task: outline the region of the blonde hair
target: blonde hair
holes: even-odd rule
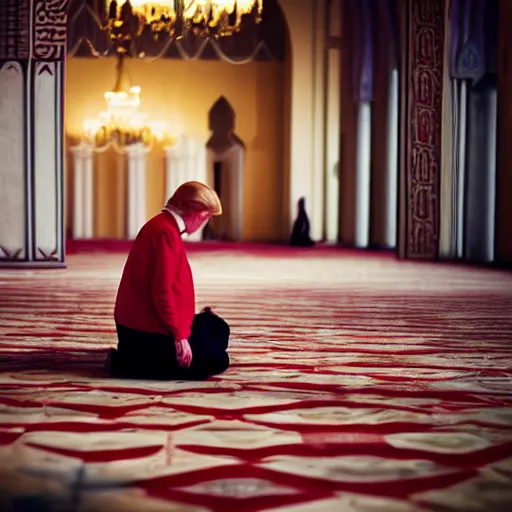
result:
[[[167,202],[166,207],[175,209],[179,213],[185,214],[197,211],[209,211],[212,215],[217,216],[222,214],[222,204],[216,192],[205,184],[195,181],[190,181],[183,184],[176,190],[171,198]]]

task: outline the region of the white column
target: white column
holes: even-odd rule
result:
[[[139,143],[125,147],[125,151],[127,155],[128,165],[128,199],[127,203],[128,217],[128,239],[135,239],[139,231],[146,221],[146,159],[148,150],[143,144]]]
[[[356,196],[355,243],[356,247],[363,248],[367,248],[369,243],[370,221],[370,171],[371,143],[371,103],[362,101],[359,105],[357,129],[356,172]]]
[[[188,165],[187,158],[188,140],[184,135],[180,140],[179,144],[176,146],[176,150],[174,154],[174,163],[175,171],[174,169],[176,184],[176,188],[188,180]]]
[[[189,140],[188,146],[187,173],[188,179],[198,181],[207,184],[207,166],[206,149],[205,145],[196,140]],[[203,229],[201,229],[188,237],[188,241],[201,241],[203,238]]]
[[[188,138],[184,140],[184,151],[185,175],[185,181],[189,181],[193,180],[198,181],[198,176],[195,159],[196,155],[195,153],[196,145],[194,140]]]
[[[443,145],[440,162],[440,191],[439,246],[439,256],[443,259],[452,259],[455,255],[455,237],[456,233],[454,219],[455,204],[453,194],[453,189],[455,170],[457,163],[455,156],[456,139],[454,131],[457,120],[456,112],[454,106],[457,102],[454,85],[451,75],[451,58],[444,58],[442,81],[443,81],[441,138]],[[450,26],[452,10],[451,2],[445,2],[444,22],[446,27]],[[451,37],[444,37],[444,55],[450,55],[451,43]]]
[[[164,146],[165,158],[165,200],[171,197],[173,192],[175,188],[173,181],[173,168],[174,146]]]
[[[326,135],[325,130],[324,107],[324,96],[326,92],[324,83],[326,79],[325,67],[326,63],[324,58],[325,50],[325,38],[328,31],[326,13],[327,0],[313,2],[314,24],[313,28],[312,61],[312,78],[313,106],[312,119],[313,123],[311,129],[312,158],[310,164],[310,172],[312,187],[310,194],[311,199],[309,204],[310,234],[313,240],[322,240],[324,233],[324,220],[325,190],[324,175],[322,171],[324,163],[324,155],[325,149],[324,142]],[[305,3],[301,2],[303,9]]]
[[[58,124],[57,97],[60,64],[56,63],[37,62],[34,71],[34,109],[33,113],[34,153],[34,193],[35,225],[35,258],[44,260],[57,259],[59,246],[57,224],[58,226],[57,197],[58,186],[57,181],[57,139],[62,136],[56,128]]]
[[[165,147],[166,161],[165,170],[166,168],[166,198],[171,197],[177,188],[185,182],[193,180],[207,183],[207,158],[205,146],[192,139],[183,136],[176,145]],[[190,241],[198,241],[202,240],[202,229],[187,238]]]
[[[23,68],[18,62],[8,61],[0,64],[0,112],[2,119],[0,127],[0,265],[30,259],[31,250],[30,245],[32,238],[29,230],[31,217],[29,209],[31,202],[27,198],[26,190],[31,182],[27,175],[25,147],[26,142],[24,124],[31,122],[22,115],[25,107],[24,88],[25,78]]]
[[[88,239],[93,238],[93,150],[92,145],[83,142],[79,145],[71,148],[71,152],[73,156],[73,179],[74,183],[73,192],[73,239]]]
[[[496,87],[490,87],[485,91],[468,91],[467,137],[466,175],[464,195],[464,248],[463,259],[475,262],[492,262],[494,257],[496,172],[497,92]]]
[[[327,85],[326,120],[326,128],[325,183],[326,187],[325,194],[325,216],[326,224],[325,229],[327,242],[337,242],[339,234],[339,171],[340,149],[340,79],[341,59],[340,50],[337,48],[328,51],[328,81]]]
[[[465,200],[464,202],[466,183],[466,140],[467,118],[467,81],[462,79],[460,91],[460,107],[458,150],[458,170],[456,195],[457,199],[457,258],[464,258],[464,232],[465,210]]]
[[[493,88],[488,91],[489,96],[488,139],[487,182],[487,210],[486,215],[487,225],[485,245],[486,250],[485,261],[490,262],[494,261],[495,231],[496,199],[496,179],[497,157],[497,116],[498,92],[496,88]]]
[[[214,184],[208,184],[207,175],[207,151],[204,143],[197,142],[194,152],[195,152],[195,162],[196,178],[197,180],[211,186]]]
[[[185,137],[181,137],[175,145],[165,147],[164,149],[166,156],[166,196],[167,198],[171,197],[177,188],[183,183],[187,181],[187,152],[188,142]]]
[[[241,147],[237,147],[238,152],[236,156],[237,160],[237,187],[236,194],[237,198],[236,221],[236,240],[241,242],[243,235],[243,197],[244,157],[244,149]]]
[[[166,146],[164,149],[166,157],[165,158],[165,180],[166,200],[172,196],[174,192],[179,186],[179,177],[177,173],[177,163],[179,159],[181,141],[177,144],[170,146]]]
[[[398,145],[399,123],[399,75],[397,69],[393,69],[390,74],[390,82],[388,102],[388,130],[387,153],[387,182],[386,205],[386,246],[396,248],[397,232],[397,215],[398,163]]]

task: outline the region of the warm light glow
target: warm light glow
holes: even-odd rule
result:
[[[123,26],[123,22],[120,18],[121,8],[129,2],[135,15],[151,28],[155,33],[166,31],[173,36],[180,37],[190,30],[199,35],[219,37],[228,36],[240,30],[242,22],[242,16],[254,13],[256,22],[260,23],[263,10],[263,0],[176,0],[158,1],[136,0],[117,0],[117,19],[112,23],[117,27]],[[113,0],[107,0],[107,8],[110,13]],[[181,33],[175,33],[176,25],[181,25]]]
[[[94,140],[97,134],[101,128],[102,124],[99,120],[95,119],[86,119],[83,124],[83,129],[85,137],[88,139]]]
[[[119,119],[121,120],[130,118],[136,114],[140,105],[140,97],[141,87],[131,87],[128,92],[123,91],[119,92],[105,92],[105,98],[107,102],[107,112],[109,117],[113,119]]]
[[[233,12],[236,6],[238,10],[244,13],[250,12],[255,4],[261,12],[262,10],[262,0],[185,0],[184,10],[185,14],[192,15],[196,10],[204,11],[210,9],[225,10],[229,13]],[[175,0],[147,1],[149,0],[130,0],[131,5],[134,11],[144,15],[148,20],[157,19],[162,15],[166,15],[171,17],[176,15],[176,4]],[[128,0],[118,0],[118,8],[122,7]]]
[[[154,136],[157,140],[161,142],[165,140],[169,135],[168,131],[169,127],[168,123],[161,121],[155,121],[148,123],[149,127]]]
[[[134,11],[138,14],[143,16],[148,23],[160,20],[164,16],[170,18],[174,18],[176,15],[174,0],[151,2],[153,1],[139,0],[131,0],[130,2]],[[117,2],[120,9],[128,0],[121,0]]]
[[[83,137],[89,142],[100,148],[107,147],[113,144],[120,147],[141,142],[145,145],[150,145],[154,140],[171,145],[177,141],[178,133],[171,133],[169,124],[163,121],[147,122],[147,113],[139,112],[141,103],[140,99],[141,87],[134,86],[125,91],[109,91],[104,94],[107,105],[107,110],[100,113],[97,119],[86,119],[83,124]]]
[[[224,10],[230,14],[234,12],[235,6],[241,13],[246,14],[250,12],[255,4],[259,6],[263,3],[253,0],[215,0],[212,4],[213,9]],[[194,3],[201,5],[201,8],[205,9],[212,3],[207,0],[198,0]]]

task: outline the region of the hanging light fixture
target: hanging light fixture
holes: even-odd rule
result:
[[[149,121],[146,113],[140,111],[140,99],[141,87],[133,86],[124,62],[125,56],[121,53],[117,56],[116,80],[112,90],[105,93],[105,98],[107,105],[107,110],[95,118],[84,120],[82,137],[84,142],[90,145],[98,152],[104,151],[112,146],[120,153],[128,146],[139,144],[150,148],[154,141],[164,142],[171,145],[175,143],[177,134],[172,132],[173,126],[163,121]]]
[[[200,37],[209,37],[218,38],[232,35],[241,29],[244,18],[249,17],[256,23],[260,23],[263,10],[263,0],[176,0],[158,1],[136,0],[107,0],[108,23],[107,27],[110,31],[112,39],[122,46],[125,39],[130,39],[141,34],[145,27],[149,25],[156,38],[161,33],[167,33],[172,37],[179,39],[190,33]]]

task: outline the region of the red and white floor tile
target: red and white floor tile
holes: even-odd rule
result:
[[[117,381],[103,375],[105,352],[116,340],[111,313],[125,254],[86,254],[69,256],[67,271],[0,271],[0,510],[77,511],[237,511],[315,512],[362,511],[512,511],[512,273],[459,266],[395,261],[391,256],[375,256],[331,250],[246,249],[190,252],[197,290],[197,308],[210,305],[232,325],[231,367],[226,374],[204,383]]]

